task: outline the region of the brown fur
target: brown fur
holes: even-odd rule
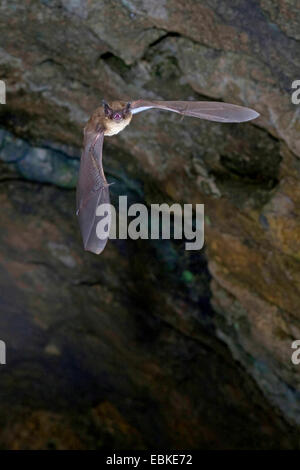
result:
[[[119,121],[116,121],[105,116],[104,107],[100,105],[95,111],[92,115],[85,127],[85,132],[99,132],[102,128],[105,136],[111,136],[117,134],[123,130],[130,122],[132,118],[132,113],[128,112],[125,118]],[[123,101],[114,101],[107,104],[115,111],[122,111],[126,106],[127,102]]]

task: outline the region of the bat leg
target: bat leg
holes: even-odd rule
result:
[[[81,210],[85,207],[88,202],[95,194],[96,193],[102,189],[110,186],[115,183],[114,182],[110,183],[104,183],[106,184],[97,185],[91,190],[89,194],[85,199],[81,201],[79,207],[76,211],[76,215],[78,216]]]
[[[181,122],[182,122],[185,116],[188,106],[186,105],[184,109],[183,109],[181,113],[182,115],[180,121]]]

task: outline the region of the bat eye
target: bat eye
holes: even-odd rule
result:
[[[115,120],[121,120],[122,118],[122,117],[121,113],[117,113],[119,112],[113,114],[115,115],[113,116]]]

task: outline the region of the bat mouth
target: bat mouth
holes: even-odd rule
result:
[[[117,112],[118,113],[114,113],[113,118],[113,119],[118,121],[122,120],[122,114]]]

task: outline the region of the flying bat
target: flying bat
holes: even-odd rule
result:
[[[122,101],[113,101],[109,103],[103,100],[103,104],[94,111],[84,129],[84,143],[80,163],[79,175],[76,194],[77,212],[82,237],[85,250],[98,254],[102,252],[107,242],[109,233],[109,225],[105,235],[100,237],[97,231],[99,208],[104,204],[109,204],[109,186],[104,174],[102,162],[102,152],[104,136],[111,136],[119,133],[130,123],[134,114],[154,108],[174,112],[184,116],[189,116],[212,121],[227,123],[236,123],[249,121],[258,117],[258,113],[252,109],[222,102],[196,101],[164,101],[138,100],[130,102]],[[110,214],[108,209],[107,213],[109,221]]]

